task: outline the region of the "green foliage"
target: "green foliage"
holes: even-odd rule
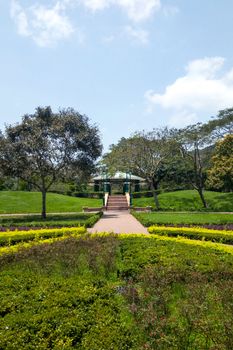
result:
[[[16,244],[20,242],[26,242],[34,240],[44,240],[49,238],[60,237],[64,236],[64,235],[68,236],[74,234],[82,234],[86,232],[86,229],[83,227],[78,227],[76,228],[68,228],[46,229],[35,230],[17,231],[13,231],[1,232],[0,235],[0,246],[8,246]]]
[[[215,152],[212,158],[212,166],[208,173],[208,186],[214,189],[228,191],[233,191],[233,135],[226,135],[223,140],[219,141],[216,146]]]
[[[67,179],[71,177],[88,178],[94,169],[96,159],[101,155],[102,148],[100,140],[98,128],[91,125],[87,117],[70,108],[64,110],[60,110],[59,113],[53,113],[50,107],[43,108],[38,107],[33,115],[24,115],[21,123],[14,126],[7,126],[5,133],[0,139],[0,163],[3,174],[21,179],[29,183],[42,193],[42,217],[46,218],[46,194],[53,183],[60,179]]]
[[[160,240],[155,237],[150,239],[131,237],[124,237],[121,248],[123,263],[122,274],[127,280],[125,294],[138,328],[143,335],[143,341],[139,349],[169,349],[174,350],[187,349],[192,350],[215,349],[229,349],[233,347],[232,337],[233,333],[231,325],[233,321],[232,296],[233,286],[232,257],[200,246],[192,246],[179,242]]]
[[[100,238],[95,240],[78,240],[70,239],[63,242],[58,242],[48,246],[34,247],[32,251],[23,252],[18,255],[14,264],[8,265],[1,271],[0,292],[0,313],[3,318],[0,327],[0,348],[9,349],[30,349],[34,348],[45,349],[81,349],[85,350],[134,349],[135,337],[132,337],[133,326],[130,321],[131,317],[125,309],[126,304],[123,298],[115,292],[116,268],[117,243],[115,239],[104,239]]]
[[[0,213],[4,214],[19,213],[39,213],[41,208],[40,204],[41,198],[41,194],[38,192],[0,191]],[[81,198],[77,198],[51,193],[47,193],[47,212],[50,213],[76,212],[81,212],[84,206],[91,207],[102,207],[102,200],[98,199]]]
[[[206,123],[203,125],[203,129],[209,133],[211,134],[212,141],[213,140],[219,139],[221,138],[228,134],[232,134],[233,132],[233,108],[227,108],[223,110],[220,110],[216,118],[210,120]]]
[[[131,171],[137,175],[145,179],[152,190],[156,207],[159,209],[160,205],[157,196],[158,187],[163,178],[167,175],[175,160],[179,150],[179,146],[174,137],[174,130],[166,128],[154,129],[149,132],[138,132],[128,139],[122,138],[117,145],[112,145],[110,153],[106,154],[103,161],[108,166],[110,170],[117,170]]]
[[[232,297],[233,287],[233,255],[214,248],[216,244],[204,242],[186,244],[187,240],[179,241],[170,238],[151,235],[113,235],[99,234],[67,239],[50,244],[44,244],[28,249],[22,249],[15,254],[2,256],[0,260],[0,348],[8,350],[13,349],[42,349],[122,350],[165,349],[210,350],[214,348],[227,350],[232,348],[233,331],[231,326],[233,321]]]
[[[186,191],[178,191],[174,192],[162,193],[158,196],[160,203],[160,209],[170,211],[203,211],[203,210],[227,212],[233,212],[233,193],[221,193],[217,192],[205,191],[205,196],[208,202],[208,209],[204,209],[200,199],[196,191],[188,190]],[[152,198],[138,198],[133,200],[133,205],[137,207],[142,207],[151,206],[155,209],[155,206]]]
[[[213,225],[222,225],[233,224],[233,214],[211,213],[194,213],[190,212],[186,213],[166,212],[153,212],[149,213],[131,212],[144,226],[148,227],[154,225]]]
[[[92,227],[99,219],[102,215],[102,212],[94,214],[85,213],[58,215],[48,215],[46,219],[42,221],[40,215],[20,216],[8,216],[0,217],[0,227],[4,228],[35,227],[39,228],[39,227],[43,228],[56,227],[76,227],[82,225],[86,227]]]
[[[176,227],[154,226],[152,226],[148,228],[148,232],[154,234],[171,237],[179,237],[177,236],[186,237],[192,239],[205,240],[209,241],[222,243],[227,244],[233,244],[233,231],[219,230],[215,230],[207,229],[199,227],[194,228],[194,227],[190,228]]]

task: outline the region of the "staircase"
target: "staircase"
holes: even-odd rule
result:
[[[113,195],[108,197],[107,207],[107,211],[109,211],[128,210],[129,208],[126,197],[123,195]]]

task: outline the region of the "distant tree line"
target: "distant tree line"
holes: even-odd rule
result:
[[[108,167],[109,171],[113,172],[117,170],[130,171],[144,178],[152,191],[157,209],[160,208],[158,197],[158,192],[161,186],[182,186],[183,189],[190,187],[196,189],[205,208],[209,207],[204,195],[204,188],[221,191],[233,191],[233,108],[220,111],[217,117],[205,123],[199,123],[180,129],[166,127],[152,130],[148,132],[144,131],[137,132],[128,138],[123,138],[116,144],[110,145],[110,152],[104,155],[102,162]]]
[[[127,138],[121,138],[118,143],[110,146],[110,151],[104,155],[100,163],[106,165],[109,172],[122,171],[129,171],[144,178],[153,194],[156,207],[160,208],[158,193],[162,188],[168,190],[193,188],[198,192],[204,207],[208,207],[204,193],[205,189],[221,191],[233,191],[233,108],[220,111],[216,117],[205,123],[199,123],[179,129],[166,127],[154,129],[150,131],[139,131]],[[42,217],[46,218],[46,194],[58,183],[69,184],[69,188],[86,190],[89,177],[97,171],[96,164],[102,152],[102,144],[97,126],[91,124],[87,116],[83,115],[71,108],[61,110],[55,114],[50,107],[38,107],[33,114],[23,115],[21,123],[14,125],[8,125],[4,132],[0,132],[0,189],[30,190],[35,189],[42,193]]]

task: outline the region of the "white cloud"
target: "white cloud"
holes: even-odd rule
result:
[[[148,19],[156,11],[160,10],[161,6],[160,0],[104,0],[80,0],[83,5],[93,11],[102,10],[112,5],[120,8],[126,13],[130,20],[137,22],[143,21]]]
[[[17,25],[18,31],[19,34],[23,36],[30,36],[29,26],[28,19],[26,14],[21,7],[18,2],[14,0],[11,4],[10,14],[11,16],[15,21]]]
[[[126,34],[131,38],[137,42],[138,42],[144,45],[148,44],[149,40],[149,33],[145,30],[138,28],[134,28],[131,26],[127,26],[125,29]]]
[[[26,37],[31,37],[40,47],[48,47],[56,45],[57,42],[61,40],[68,39],[77,29],[74,28],[67,14],[68,11],[73,9],[78,6],[84,7],[90,11],[94,12],[106,9],[111,6],[120,9],[128,18],[132,22],[136,23],[148,20],[154,13],[159,11],[162,7],[161,0],[59,0],[49,1],[50,5],[43,5],[36,3],[32,6],[26,8],[21,6],[21,0],[11,0],[11,18],[15,21],[17,28],[19,34]],[[128,36],[144,44],[148,42],[148,32],[142,29],[136,29],[129,25],[127,31]]]
[[[108,7],[114,1],[110,0],[80,0],[80,1],[84,6],[93,11],[102,10]]]
[[[25,9],[21,6],[17,0],[13,0],[11,3],[11,18],[15,21],[19,34],[23,36],[31,37],[39,46],[44,47],[49,47],[53,46],[60,40],[69,38],[74,31],[74,29],[68,18],[64,15],[65,6],[65,2],[57,1],[53,7],[46,7],[42,5],[35,5]]]
[[[207,58],[191,61],[187,66],[185,75],[177,79],[171,84],[167,86],[164,93],[160,94],[151,90],[145,93],[145,97],[150,109],[156,106],[160,106],[163,110],[171,111],[172,115],[170,120],[173,125],[179,124],[182,119],[185,123],[185,118],[197,119],[199,114],[208,116],[214,113],[215,115],[217,111],[233,105],[233,68],[226,73],[221,72],[225,61],[224,57],[207,57]]]
[[[161,6],[160,0],[116,0],[116,4],[120,6],[123,10],[125,10],[127,14],[130,19],[136,22],[147,20],[150,16],[151,17],[154,12],[160,10]]]

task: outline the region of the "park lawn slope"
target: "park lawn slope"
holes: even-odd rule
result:
[[[34,192],[12,191],[0,191],[0,214],[27,213],[41,213],[41,203],[42,201],[40,192]],[[79,198],[62,195],[53,193],[47,193],[47,213],[77,212],[81,212],[83,207],[102,207],[102,200],[98,199],[83,198]]]
[[[177,191],[173,192],[161,193],[158,197],[161,209],[161,210],[174,211],[197,211],[204,210],[199,196],[197,191],[191,190],[186,190],[184,191]],[[208,206],[208,210],[210,211],[233,212],[233,193],[222,193],[210,191],[205,191],[204,193]],[[133,205],[136,207],[152,206],[154,209],[155,207],[153,196],[148,198],[137,198],[133,199]]]

